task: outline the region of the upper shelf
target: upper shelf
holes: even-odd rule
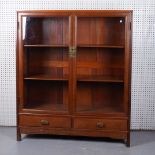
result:
[[[26,45],[25,43],[24,47],[70,47],[67,45],[57,45],[43,44],[38,44]]]
[[[93,48],[126,48],[122,45],[107,45],[97,44],[99,45],[95,44],[78,44],[77,47],[83,47],[90,48],[88,47]]]

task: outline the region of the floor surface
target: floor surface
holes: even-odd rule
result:
[[[16,140],[16,128],[14,127],[0,127],[0,155],[155,155],[155,131],[148,132],[144,131],[137,131],[131,132],[131,146],[130,148],[126,147],[123,142],[119,141],[112,141],[105,139],[80,138],[71,137],[53,136],[23,136],[23,137],[22,141],[18,142]]]

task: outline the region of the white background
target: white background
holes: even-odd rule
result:
[[[131,117],[131,129],[155,129],[155,0],[43,0],[4,0],[0,0],[0,125],[12,126],[16,126],[16,54],[15,50],[16,46],[16,10],[35,10],[72,9],[100,9],[123,10],[133,10],[133,35],[132,74],[132,94]]]

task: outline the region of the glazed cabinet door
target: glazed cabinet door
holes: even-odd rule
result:
[[[75,113],[84,114],[84,115],[88,114],[95,115],[101,114],[103,117],[103,114],[108,115],[117,115],[122,116],[127,114],[127,102],[125,102],[127,96],[125,96],[125,92],[128,86],[125,82],[128,75],[126,75],[128,66],[125,63],[125,61],[128,51],[127,47],[129,46],[127,42],[127,30],[129,24],[125,15],[117,15],[110,13],[112,14],[93,15],[80,15],[75,16],[75,54],[75,104]]]
[[[23,14],[18,17],[19,25],[18,32],[19,30],[18,36],[19,40],[18,41],[19,46],[18,60],[19,66],[18,70],[19,78],[19,90],[18,92],[20,100],[20,111],[26,111],[46,113],[69,113],[70,91],[71,75],[70,71],[71,61],[69,55],[69,48],[71,45],[71,36],[70,27],[71,21],[70,16],[60,15],[62,14],[56,15],[49,14],[43,15],[32,13],[34,14]]]

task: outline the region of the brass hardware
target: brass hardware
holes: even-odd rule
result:
[[[44,125],[49,125],[49,124],[48,120],[41,120],[41,124]]]
[[[96,127],[99,128],[104,128],[105,126],[106,125],[102,122],[97,122]]]
[[[76,48],[74,47],[69,47],[69,50],[76,50]]]
[[[70,47],[69,50],[69,57],[75,57],[76,55],[76,48],[74,47]]]

